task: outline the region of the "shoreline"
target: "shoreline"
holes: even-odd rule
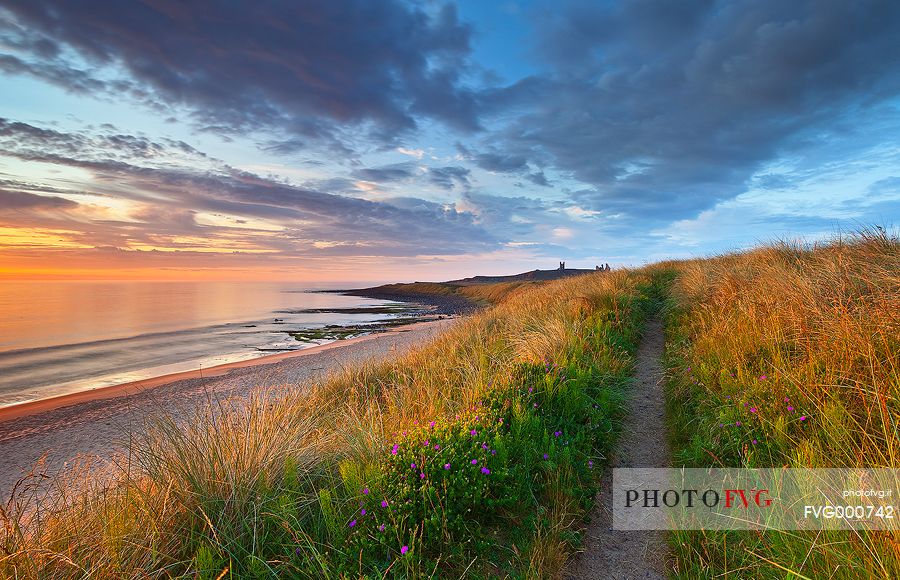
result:
[[[351,344],[368,341],[387,334],[405,332],[412,330],[426,328],[449,319],[446,317],[400,326],[354,338],[334,340],[330,343],[223,364],[207,368],[166,374],[155,377],[113,385],[92,388],[80,391],[0,407],[0,423],[34,415],[82,403],[131,396],[186,379],[205,379],[223,376],[235,369],[269,365],[288,359],[312,355]]]

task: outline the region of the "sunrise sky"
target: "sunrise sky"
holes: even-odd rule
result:
[[[561,259],[571,267],[630,264],[731,250],[780,237],[815,239],[869,223],[892,227],[900,213],[900,3],[893,0],[543,2],[315,0],[274,2],[81,1],[4,0],[0,19],[0,278],[280,279],[328,282],[442,279],[552,267]]]

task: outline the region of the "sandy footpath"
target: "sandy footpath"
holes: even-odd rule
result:
[[[398,327],[387,332],[333,343],[300,351],[261,358],[203,370],[203,379],[194,371],[123,385],[94,390],[0,410],[0,503],[4,503],[16,481],[47,452],[46,473],[53,473],[62,469],[78,455],[93,455],[103,459],[123,448],[130,432],[140,428],[151,414],[169,413],[178,416],[208,403],[209,398],[217,399],[248,395],[256,389],[274,386],[295,385],[349,365],[396,356],[435,337],[453,323],[453,318]]]

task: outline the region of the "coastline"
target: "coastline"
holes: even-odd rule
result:
[[[336,340],[325,344],[233,362],[202,369],[172,373],[146,379],[106,386],[0,407],[0,424],[13,420],[38,414],[82,403],[135,395],[182,380],[195,379],[206,379],[225,376],[230,370],[269,365],[288,359],[312,355],[340,347],[371,340],[386,334],[429,328],[447,318],[443,318],[390,328],[384,331],[347,339]]]

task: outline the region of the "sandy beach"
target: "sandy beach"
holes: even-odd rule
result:
[[[435,337],[453,323],[452,318],[399,327],[389,331],[296,351],[205,369],[201,378],[199,371],[179,373],[133,383],[96,389],[0,409],[0,497],[5,501],[14,484],[46,453],[45,473],[52,474],[65,469],[77,456],[94,456],[102,460],[125,448],[129,433],[141,428],[150,415],[164,413],[182,415],[213,399],[247,396],[255,390],[270,387],[296,385],[347,366],[398,355]]]

